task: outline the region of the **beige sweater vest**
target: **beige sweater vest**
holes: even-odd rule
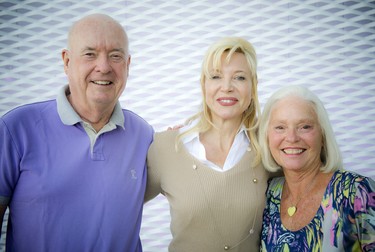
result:
[[[218,172],[204,165],[187,152],[181,144],[177,152],[174,145],[178,130],[155,133],[154,141],[148,151],[148,180],[145,201],[150,200],[160,193],[164,194],[168,199],[170,207],[172,240],[169,246],[169,252],[205,252],[234,251],[259,251],[261,225],[265,199],[265,192],[269,174],[260,166],[252,168],[250,164],[254,155],[253,151],[247,151],[238,164],[227,172]],[[257,182],[252,182],[255,177]],[[249,235],[251,228],[253,233]]]

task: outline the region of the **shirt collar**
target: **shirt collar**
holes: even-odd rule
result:
[[[57,110],[60,118],[65,125],[75,125],[73,124],[84,122],[73,108],[67,98],[67,95],[70,94],[69,86],[67,85],[59,89],[57,97]],[[125,120],[123,112],[121,106],[119,102],[117,102],[109,122],[110,122],[123,128],[124,130],[124,122]]]
[[[194,132],[186,136],[181,140],[184,144],[189,142],[195,139],[199,139],[199,132]],[[179,132],[180,134],[187,131],[193,127],[197,124],[198,120],[195,120],[190,124],[183,127],[179,129]],[[246,127],[242,124],[237,133],[236,136],[243,133],[249,141],[250,143],[250,139],[247,132]]]

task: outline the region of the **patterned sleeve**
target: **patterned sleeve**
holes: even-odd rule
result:
[[[261,235],[261,243],[260,250],[261,252],[266,251],[275,243],[280,234],[281,227],[280,226],[281,221],[277,221],[280,217],[279,208],[281,201],[281,195],[282,189],[284,182],[284,177],[277,177],[275,178],[271,178],[268,180],[268,184],[266,192],[266,205],[263,212],[263,219]]]
[[[361,245],[363,251],[375,251],[375,181],[370,178],[361,177],[356,179],[355,186],[356,190],[354,198],[354,206],[355,222],[358,229],[358,238]]]

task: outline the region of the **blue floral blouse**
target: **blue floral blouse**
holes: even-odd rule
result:
[[[280,216],[280,206],[281,198],[284,182],[284,177],[275,178],[269,181],[267,192],[267,204],[263,216],[263,224],[261,238],[261,251],[271,251],[275,252],[284,251],[311,251],[316,252],[321,251],[325,252],[348,251],[375,251],[375,182],[370,178],[365,177],[349,171],[336,171],[333,175],[326,189],[320,206],[315,216],[309,224],[297,231],[290,231],[283,226]]]

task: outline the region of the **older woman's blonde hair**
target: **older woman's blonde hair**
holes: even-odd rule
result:
[[[324,172],[329,172],[341,169],[343,166],[341,154],[330,122],[328,114],[321,100],[310,90],[302,86],[288,86],[280,89],[273,94],[268,100],[263,110],[259,128],[259,142],[261,149],[261,154],[264,167],[269,171],[274,172],[281,169],[272,156],[269,146],[268,137],[268,129],[270,121],[270,117],[274,106],[277,106],[277,102],[288,97],[299,97],[307,102],[311,103],[313,109],[317,116],[321,131],[323,140],[323,145],[320,156],[323,166],[319,169]]]
[[[222,59],[222,55],[227,54],[225,59],[228,63],[230,61],[234,53],[241,53],[245,56],[251,75],[251,101],[249,106],[243,114],[242,120],[242,124],[246,127],[248,135],[250,139],[251,145],[256,154],[256,158],[253,160],[255,165],[261,162],[257,137],[258,121],[258,117],[260,114],[260,107],[258,99],[258,95],[257,86],[258,82],[257,77],[257,56],[254,48],[251,43],[244,39],[239,37],[225,37],[210,46],[207,51],[203,60],[200,81],[203,101],[201,106],[202,106],[200,111],[186,120],[186,125],[198,119],[198,123],[194,127],[178,136],[176,143],[176,148],[181,138],[191,133],[196,132],[202,133],[208,131],[211,127],[215,127],[212,121],[212,116],[210,108],[207,105],[205,95],[205,82],[207,78],[211,78],[212,69],[217,70],[221,70]]]

